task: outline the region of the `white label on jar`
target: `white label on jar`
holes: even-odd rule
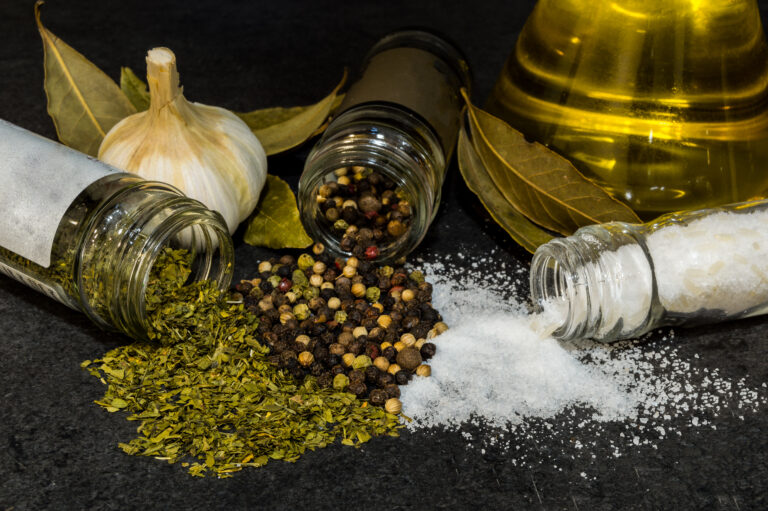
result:
[[[77,151],[4,121],[0,119],[0,246],[5,248],[43,267],[49,267],[54,238],[64,214],[77,196],[88,186],[100,178],[117,171],[112,167]]]
[[[18,281],[35,290],[63,303],[67,303],[62,300],[59,294],[55,288],[14,269],[0,261],[0,272]]]

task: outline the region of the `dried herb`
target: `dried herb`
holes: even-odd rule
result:
[[[552,239],[551,235],[530,221],[510,204],[498,189],[477,155],[463,125],[459,134],[457,154],[459,168],[469,189],[478,196],[483,205],[492,217],[516,242],[532,254],[538,246]]]
[[[136,111],[133,106],[113,80],[83,56],[44,27],[40,17],[40,8],[44,1],[38,0],[34,8],[37,25],[42,39],[44,51],[45,89],[48,100],[48,112],[54,122],[59,140],[66,145],[93,156],[97,154],[100,143],[106,133],[120,120]]]
[[[125,410],[131,413],[129,420],[139,421],[138,437],[119,446],[128,454],[151,456],[170,462],[182,461],[192,475],[215,474],[225,476],[249,466],[260,466],[272,459],[295,461],[305,451],[327,446],[340,439],[342,444],[358,446],[377,434],[397,435],[399,418],[344,392],[319,388],[312,376],[300,384],[266,360],[267,349],[256,340],[257,319],[239,304],[227,302],[213,284],[205,282],[179,287],[189,272],[189,262],[183,253],[167,250],[155,267],[147,296],[147,307],[150,317],[149,342],[136,343],[110,351],[102,359],[84,362],[83,366],[108,385],[105,396],[96,402],[109,411]]]
[[[150,104],[150,95],[148,89],[147,84],[141,79],[128,67],[121,67],[120,88],[136,109],[139,112],[147,110]]]
[[[534,222],[552,231],[567,235],[581,226],[612,221],[639,223],[639,218],[629,207],[610,196],[606,191],[582,175],[564,158],[540,144],[526,141],[523,135],[501,120],[474,106],[463,91],[468,110],[469,130],[474,149],[496,188],[514,208]]]
[[[303,143],[308,139],[324,130],[329,117],[333,110],[341,102],[338,92],[345,82],[347,75],[345,70],[344,75],[339,83],[330,94],[315,104],[306,106],[286,108],[270,108],[257,110],[246,113],[237,113],[239,117],[245,121],[260,141],[268,155],[277,154],[293,148]]]
[[[304,248],[312,244],[312,240],[305,231],[301,223],[295,197],[288,184],[276,176],[268,175],[266,183],[261,195],[260,201],[250,220],[244,236],[244,241],[252,245],[274,248]]]

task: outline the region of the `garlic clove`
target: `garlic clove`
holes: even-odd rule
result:
[[[105,136],[99,151],[99,159],[148,179],[161,181],[174,185],[187,195],[200,201],[209,208],[220,212],[225,219],[231,233],[254,210],[265,182],[267,166],[266,155],[259,141],[244,122],[227,109],[188,102],[182,94],[174,54],[166,48],[156,48],[149,51],[147,57],[147,79],[150,91],[150,106],[148,110],[123,119]]]

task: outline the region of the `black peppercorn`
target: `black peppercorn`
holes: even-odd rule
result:
[[[364,395],[367,391],[367,386],[361,381],[351,381],[348,387],[348,391],[358,396]]]
[[[377,367],[373,365],[366,367],[364,372],[365,376],[365,382],[372,384],[377,384],[379,376],[381,372]]]
[[[318,385],[322,388],[328,388],[332,385],[333,377],[330,372],[325,372],[317,377],[317,381]]]
[[[342,374],[346,372],[344,368],[344,367],[339,364],[332,366],[331,370],[331,374],[334,376],[340,374]]]
[[[384,391],[386,392],[388,398],[399,398],[401,394],[399,387],[395,384],[389,384],[384,387]]]
[[[387,391],[380,389],[375,389],[370,391],[369,399],[370,403],[377,406],[382,406],[388,398]]]
[[[423,359],[427,360],[431,358],[435,355],[436,351],[436,344],[429,342],[425,342],[420,349],[420,353]]]
[[[379,381],[378,379],[377,385],[382,388],[386,387],[388,385],[395,383],[395,376],[387,372],[381,371],[379,377]]]
[[[365,382],[366,380],[366,375],[364,371],[359,369],[356,369],[349,372],[348,375],[350,382]]]
[[[397,355],[397,351],[393,346],[389,346],[383,350],[382,355],[383,356],[388,359],[390,363],[394,363],[396,359]]]
[[[404,370],[399,370],[395,375],[395,381],[397,385],[405,385],[407,384],[409,380],[409,376],[410,376],[408,372]]]

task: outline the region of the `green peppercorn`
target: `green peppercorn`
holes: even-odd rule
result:
[[[418,284],[424,283],[425,279],[424,274],[420,271],[416,270],[414,271],[413,271],[409,274],[409,278]]]
[[[277,288],[281,281],[282,280],[280,276],[276,275],[271,275],[267,280],[272,286],[273,288]]]
[[[365,297],[368,302],[373,303],[378,301],[380,297],[381,293],[380,288],[373,286],[366,288]]]
[[[308,318],[310,314],[310,311],[308,305],[303,303],[301,303],[294,306],[293,311],[294,316],[297,320],[302,321]]]
[[[306,253],[302,253],[299,257],[297,262],[299,269],[303,270],[307,270],[313,266],[315,262],[314,258],[310,255]]]
[[[305,300],[310,301],[315,298],[319,296],[320,292],[320,289],[316,287],[310,287],[312,286],[305,288],[302,293],[302,296]]]
[[[364,369],[372,365],[372,362],[370,357],[366,355],[358,355],[352,363],[352,367],[355,369]]]
[[[334,321],[335,321],[339,324],[343,324],[347,319],[347,314],[345,311],[339,310],[335,313],[334,317]]]
[[[294,285],[300,287],[304,287],[308,285],[308,278],[302,270],[298,269],[293,271],[292,276],[292,281]]]
[[[349,385],[349,379],[346,374],[337,374],[333,379],[333,388],[337,390],[342,390],[346,389]]]
[[[343,232],[349,227],[349,225],[346,221],[342,219],[339,219],[334,222],[333,227],[335,230]]]

